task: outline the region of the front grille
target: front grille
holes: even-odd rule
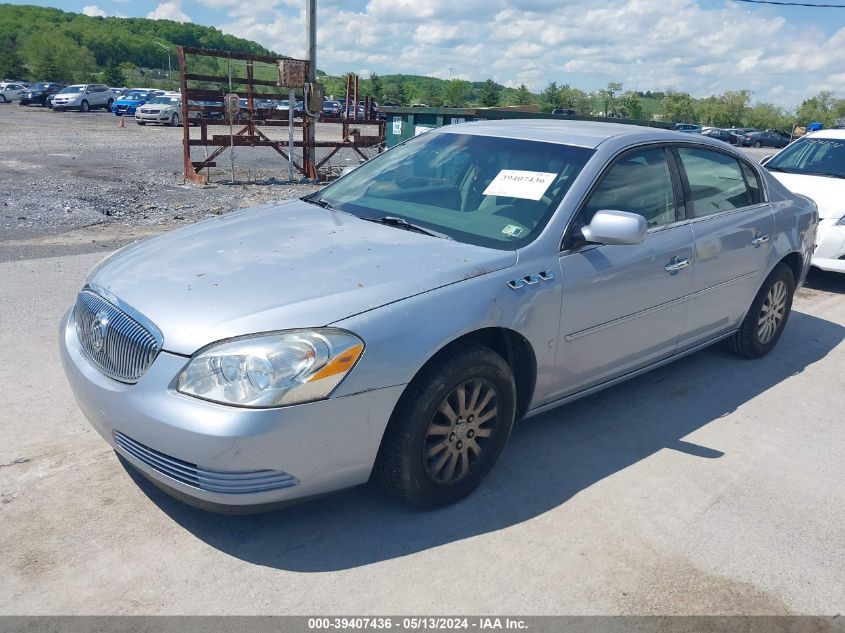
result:
[[[148,447],[118,431],[114,431],[113,436],[118,447],[130,455],[158,472],[189,486],[211,492],[234,494],[249,494],[296,486],[299,482],[295,477],[282,471],[267,470],[247,471],[219,471],[200,468],[196,465],[167,455]]]
[[[132,317],[126,312],[132,310],[125,305],[125,310],[88,289],[79,293],[74,310],[76,329],[83,351],[90,361],[108,376],[117,380],[128,383],[136,383],[153,362],[161,349],[162,338],[156,327],[137,313]]]
[[[140,112],[144,114],[156,114],[157,112],[157,110],[147,109],[141,109]]]

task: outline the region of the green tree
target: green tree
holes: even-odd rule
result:
[[[555,108],[561,107],[562,105],[561,93],[556,82],[552,80],[546,87],[541,94],[541,99],[543,103],[543,109],[549,111]]]
[[[103,75],[103,82],[109,85],[118,87],[126,85],[126,78],[120,66],[113,60],[111,60],[104,70]]]
[[[383,83],[379,76],[376,73],[372,73],[369,82],[370,95],[378,102],[382,100],[384,88]]]
[[[628,91],[621,95],[618,101],[619,104],[620,112],[624,117],[632,119],[642,119],[644,114],[640,96],[636,91]]]
[[[695,120],[695,104],[692,98],[689,94],[681,92],[667,91],[663,101],[663,114],[664,120],[672,122],[687,122]]]
[[[444,105],[455,107],[465,107],[467,104],[470,85],[468,81],[460,79],[455,79],[447,82],[443,95]]]
[[[743,123],[748,126],[760,129],[777,129],[785,131],[790,131],[794,123],[794,117],[789,115],[781,108],[770,103],[757,103],[746,111]]]
[[[622,85],[620,82],[609,82],[606,88],[600,89],[597,94],[598,97],[602,104],[604,116],[613,116],[616,114],[617,100],[616,94],[621,91]]]
[[[532,95],[525,84],[521,84],[512,95],[512,103],[515,105],[523,105],[532,104],[534,100]]]
[[[837,102],[832,93],[828,91],[823,91],[811,98],[804,100],[797,110],[797,116],[800,125],[806,125],[811,122],[817,121],[822,123],[827,127],[833,126],[835,121],[838,117],[844,115],[841,113],[845,108],[841,108],[841,102]]]
[[[488,78],[483,84],[480,90],[479,96],[479,100],[482,106],[489,107],[494,107],[500,105],[500,87],[494,82],[492,78]]]

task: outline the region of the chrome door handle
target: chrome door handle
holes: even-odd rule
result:
[[[672,261],[663,268],[668,272],[674,273],[687,267],[691,264],[688,258],[681,259],[675,256]]]
[[[753,238],[751,242],[754,247],[758,247],[762,244],[768,242],[770,238],[769,235],[758,234],[757,236]]]

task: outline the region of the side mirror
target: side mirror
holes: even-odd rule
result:
[[[774,156],[772,155],[766,155],[760,160],[760,164],[763,165],[764,165]]]
[[[581,229],[584,238],[589,242],[611,245],[628,245],[641,243],[645,240],[647,233],[647,221],[643,216],[633,213],[616,210],[599,210],[593,217],[590,224]]]

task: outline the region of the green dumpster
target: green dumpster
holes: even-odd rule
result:
[[[386,115],[386,144],[389,148],[405,140],[434,128],[452,124],[481,120],[531,119],[584,120],[640,125],[670,129],[670,123],[613,118],[569,116],[554,115],[549,113],[529,112],[510,109],[486,108],[424,108],[386,107],[381,110]]]

